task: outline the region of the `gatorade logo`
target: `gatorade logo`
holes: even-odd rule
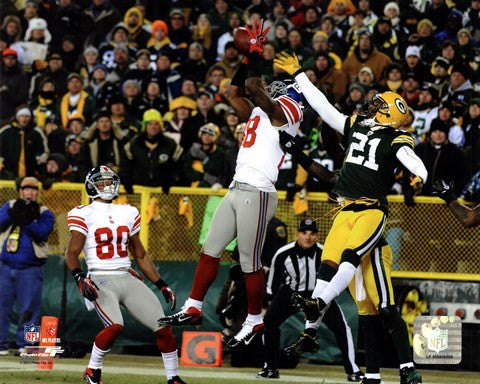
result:
[[[182,350],[180,362],[181,365],[202,366],[222,366],[222,341],[220,332],[198,332],[184,331],[182,338]]]

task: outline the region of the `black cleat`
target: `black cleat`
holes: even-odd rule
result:
[[[414,368],[416,367],[406,367],[401,369],[400,370],[400,384],[417,384],[422,383],[422,377],[420,373]]]
[[[196,308],[192,307],[187,307],[189,308],[183,309],[183,308],[178,312],[170,316],[167,316],[159,319],[158,322],[161,325],[181,326],[194,325],[202,325],[202,312]]]
[[[267,367],[266,367],[257,373],[257,378],[270,379],[277,379],[280,377],[278,369],[271,369]]]
[[[172,378],[167,380],[167,384],[187,384],[186,382],[182,380],[179,376],[173,376]]]
[[[296,341],[284,348],[284,350],[287,356],[300,357],[303,353],[307,352],[314,353],[318,351],[319,347],[318,343],[312,336],[305,333],[302,333]]]
[[[264,328],[264,324],[263,322],[255,324],[251,323],[250,321],[246,320],[243,324],[239,332],[234,336],[227,342],[227,347],[233,350],[240,350],[248,346],[255,337],[263,332]]]
[[[362,381],[361,380],[361,384],[382,384],[384,383],[380,380],[382,379],[373,379],[364,377]]]
[[[352,382],[361,382],[364,378],[365,374],[361,371],[358,371],[347,375],[347,381]]]
[[[318,319],[322,312],[327,307],[321,308],[320,301],[318,298],[314,299],[305,298],[297,293],[292,293],[292,301],[295,306],[300,310],[304,312],[306,317],[308,321],[314,322]]]

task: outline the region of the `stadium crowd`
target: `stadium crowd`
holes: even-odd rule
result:
[[[22,1],[4,0],[1,5],[0,152],[0,179],[37,176],[46,188],[61,181],[82,182],[92,167],[105,163],[118,172],[128,193],[134,184],[161,187],[166,194],[172,185],[210,187],[215,190],[230,184],[244,127],[225,99],[226,88],[243,58],[233,42],[233,29],[263,18],[270,27],[261,65],[265,85],[288,76],[272,66],[275,55],[283,49],[296,54],[311,81],[334,95],[337,106],[347,115],[355,112],[362,102],[379,92],[390,90],[400,93],[409,105],[410,117],[402,129],[411,132],[417,143],[415,151],[425,163],[429,176],[422,194],[430,196],[433,179],[453,180],[456,194],[476,202],[480,202],[480,49],[477,42],[480,37],[480,1],[427,0],[423,1],[335,0],[34,0]],[[331,169],[337,168],[324,150],[320,132],[321,122],[307,106],[297,143],[301,143],[310,156]],[[290,197],[304,187],[311,192],[329,189],[300,171],[287,153],[281,169],[276,189],[287,189]],[[391,193],[405,193],[406,204],[413,204],[413,191],[409,190],[407,174],[402,179],[400,171]]]

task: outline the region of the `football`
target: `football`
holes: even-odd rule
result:
[[[240,27],[235,29],[233,34],[234,38],[234,41],[235,45],[239,51],[239,53],[245,55],[249,53],[250,46],[248,33],[244,27]]]

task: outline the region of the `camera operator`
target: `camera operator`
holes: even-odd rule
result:
[[[0,356],[9,354],[7,341],[14,301],[16,300],[19,318],[16,340],[19,353],[24,352],[25,341],[24,336],[24,326],[30,324],[39,325],[41,307],[43,276],[43,269],[48,253],[48,237],[54,228],[54,215],[46,206],[40,205],[37,201],[39,194],[39,181],[34,177],[25,177],[20,184],[19,199],[6,202],[0,209],[0,341]]]

